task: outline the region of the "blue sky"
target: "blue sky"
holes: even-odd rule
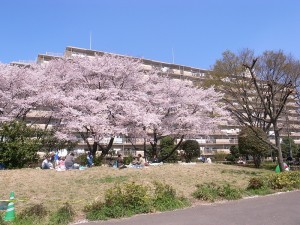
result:
[[[0,23],[1,27],[0,44],[0,62],[7,63],[20,60],[35,60],[38,54],[49,52],[62,53],[67,45],[84,48],[90,48],[90,33],[92,33],[92,49],[97,50],[167,62],[173,62],[180,64],[207,69],[209,69],[225,50],[237,51],[247,47],[259,54],[265,50],[276,50],[280,49],[300,59],[300,0],[253,0],[249,1],[237,0],[102,0],[0,0]]]

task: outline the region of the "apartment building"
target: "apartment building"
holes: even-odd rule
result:
[[[139,59],[143,62],[144,70],[150,70],[154,68],[158,69],[162,74],[166,74],[177,79],[189,79],[198,84],[205,80],[209,71],[208,70],[182,65],[134,57],[122,55],[87,49],[68,46],[63,54],[53,53],[39,54],[37,58],[37,63],[42,64],[47,63],[52,60],[64,56],[82,56],[93,57],[96,55],[102,56],[101,55],[106,54],[117,55],[123,57],[129,57]],[[209,135],[203,135],[199,130],[199,134],[194,138],[199,142],[201,151],[206,155],[213,154],[217,152],[229,152],[229,148],[233,145],[238,145],[237,137],[240,130],[239,124],[234,120],[231,122],[224,122],[219,125],[219,130]],[[293,100],[290,100],[286,106],[284,114],[280,120],[280,123],[284,124],[283,133],[287,136],[294,138],[296,144],[300,144],[300,128],[299,117],[297,112],[298,106]],[[144,148],[144,138],[129,139],[122,137],[116,137],[112,148],[116,151],[121,151],[125,153],[135,153],[134,145],[141,150]],[[38,113],[34,113],[29,116],[28,121],[29,123],[31,118],[37,120],[39,117]],[[81,149],[85,148],[85,143],[80,138],[78,148]],[[15,65],[27,65],[23,62],[11,62]],[[39,123],[42,128],[45,122],[42,118]],[[50,125],[55,126],[56,121],[54,120]],[[104,143],[108,143],[109,139],[101,141]],[[272,142],[272,131],[269,134]],[[48,113],[46,112],[38,112],[41,113]]]

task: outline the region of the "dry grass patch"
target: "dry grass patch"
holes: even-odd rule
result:
[[[105,190],[111,188],[117,183],[134,181],[139,184],[150,185],[155,181],[160,181],[171,186],[176,190],[178,194],[190,199],[192,194],[196,189],[196,184],[200,184],[206,182],[229,183],[238,188],[246,189],[249,179],[259,173],[271,173],[268,171],[227,165],[215,164],[204,164],[191,165],[167,164],[161,166],[138,169],[129,168],[120,170],[109,167],[96,167],[81,171],[78,170],[59,172],[52,170],[20,169],[22,170],[4,170],[0,171],[0,199],[8,199],[10,191],[14,191],[16,198],[23,201],[18,201],[15,206],[17,211],[34,204],[38,204],[43,203],[46,208],[53,211],[62,206],[63,203],[68,202],[72,205],[77,215],[83,215],[82,211],[85,205],[96,200],[103,200],[104,196]]]

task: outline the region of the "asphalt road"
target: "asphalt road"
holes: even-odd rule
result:
[[[300,191],[294,191],[292,192],[282,193],[261,197],[256,197],[234,201],[232,201],[207,205],[199,205],[191,208],[169,212],[133,216],[135,217],[99,222],[80,223],[83,225],[152,225],[300,225]]]

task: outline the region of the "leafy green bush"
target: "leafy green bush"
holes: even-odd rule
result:
[[[116,184],[115,187],[106,191],[105,194],[105,202],[95,202],[85,207],[84,210],[86,213],[86,217],[91,220],[106,220],[110,218],[118,218],[127,216],[131,216],[135,214],[146,213],[151,212],[156,210],[163,211],[177,208],[181,208],[188,205],[188,201],[185,199],[176,197],[176,193],[174,189],[168,185],[162,184],[158,182],[154,182],[154,191],[148,186],[144,186],[133,183],[126,183],[121,186]]]
[[[195,157],[199,156],[200,152],[200,147],[199,143],[195,140],[187,140],[182,143],[181,148],[184,150],[186,162],[191,162],[192,158]]]
[[[219,152],[215,152],[214,155],[214,159],[216,162],[225,161],[225,159],[227,155],[225,152],[221,151]]]
[[[102,165],[102,161],[104,159],[100,156],[95,156],[93,161],[95,166],[101,166]]]
[[[201,200],[213,202],[218,198],[218,187],[213,183],[203,183],[205,184],[200,184],[196,185],[197,189],[192,195],[194,197]]]
[[[123,163],[126,165],[129,165],[134,159],[133,155],[127,155],[129,156],[125,156],[123,159]]]
[[[264,142],[268,140],[267,134],[260,128],[256,127],[242,127],[242,129],[239,134],[238,138],[238,142],[239,146],[238,147],[241,153],[245,155],[251,155],[253,158],[254,164],[256,168],[259,168],[261,163],[262,157],[266,155],[270,152],[270,146]]]
[[[235,156],[231,154],[229,154],[225,156],[225,158],[227,162],[232,162],[233,164],[236,160]]]
[[[11,169],[16,168],[21,168],[25,165],[32,162],[37,162],[38,158],[37,152],[41,146],[41,141],[37,139],[32,139],[36,134],[36,130],[32,128],[27,126],[24,122],[13,121],[11,122],[6,122],[1,124],[0,135],[2,137],[0,141],[0,163],[4,164],[5,168]]]
[[[79,163],[78,164],[83,166],[87,165],[87,154],[82,154],[78,155],[75,159],[75,163]]]
[[[74,211],[69,203],[65,203],[65,204],[50,216],[49,221],[49,225],[63,225],[67,224],[73,220],[73,216],[75,215]]]
[[[169,185],[158,182],[154,182],[154,187],[155,191],[154,192],[153,205],[155,209],[161,211],[165,211],[184,207],[189,205],[189,203],[186,199],[182,198],[176,196],[176,191]]]
[[[132,183],[126,183],[123,187],[119,186],[118,187],[114,189],[110,189],[106,192],[105,199],[106,204],[113,206],[119,206],[123,208],[127,208],[128,210],[133,212],[136,213],[140,213],[149,212],[150,210],[150,199],[147,194],[148,188],[138,184]]]
[[[213,202],[219,199],[224,199],[231,200],[238,199],[242,197],[241,191],[232,187],[228,184],[221,186],[219,186],[213,183],[203,183],[205,184],[196,185],[197,189],[192,195],[194,197],[201,200]]]
[[[223,199],[230,200],[234,200],[242,198],[242,196],[241,191],[237,189],[232,187],[228,184],[225,185],[221,187],[220,187],[218,195]]]
[[[265,183],[263,179],[258,177],[254,177],[250,179],[249,182],[247,189],[260,189],[264,187],[265,185]]]
[[[300,188],[300,172],[298,171],[288,171],[290,172],[285,172],[273,174],[272,175],[267,177],[268,186],[273,189],[289,189]]]
[[[257,177],[249,179],[249,183],[247,189],[247,193],[251,195],[255,194],[258,195],[262,195],[269,194],[274,192],[274,190],[278,190],[287,189],[287,190],[298,189],[300,188],[300,172],[293,171],[289,171],[289,172],[278,173],[267,176]]]
[[[150,212],[151,210],[151,200],[148,196],[148,188],[134,183],[125,183],[122,187],[118,185],[111,189],[108,189],[105,193],[105,203],[99,202],[95,202],[85,207],[84,211],[87,212],[87,218],[94,220],[98,219],[105,220],[109,218],[117,218],[126,216],[130,216],[136,214]]]
[[[240,156],[239,150],[237,146],[231,146],[230,149],[230,154],[227,154],[225,157],[226,160],[233,163],[237,160]]]
[[[160,159],[165,157],[168,156],[175,146],[173,137],[167,136],[160,140],[160,150],[158,156]],[[174,163],[178,161],[178,155],[177,151],[175,151],[165,160],[163,161],[165,162]],[[153,158],[153,154],[151,154],[148,156],[151,160]],[[149,151],[152,152],[152,150]]]
[[[44,204],[36,204],[32,206],[23,210],[19,216],[21,218],[32,217],[37,218],[41,218],[39,219],[46,217],[48,215],[48,211],[46,209],[43,205]]]

